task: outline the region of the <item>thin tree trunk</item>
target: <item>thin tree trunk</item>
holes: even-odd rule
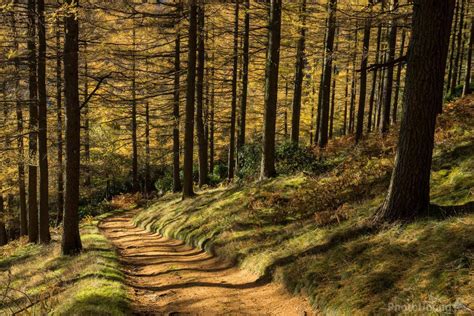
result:
[[[215,150],[214,144],[215,122],[215,70],[214,65],[215,57],[213,49],[212,57],[211,80],[210,113],[209,139],[209,169],[212,174],[214,171],[214,162]],[[213,45],[214,43],[214,33],[213,35]],[[214,44],[213,47],[214,49]]]
[[[231,112],[230,125],[229,154],[228,152],[228,179],[233,179],[235,170],[235,140],[236,118],[237,92],[237,86],[238,64],[238,46],[239,24],[239,1],[235,1],[234,27],[234,37],[233,60],[232,90]]]
[[[342,135],[346,135],[347,133],[347,125],[348,103],[349,83],[349,60],[346,67],[346,73],[345,90],[344,103],[343,122]]]
[[[331,82],[332,69],[333,51],[336,23],[336,12],[337,0],[328,0],[328,4],[327,8],[328,12],[328,21],[327,19],[328,29],[325,44],[324,72],[322,90],[323,88],[321,107],[321,122],[319,142],[319,146],[322,148],[326,146],[328,141],[328,131],[329,109]]]
[[[247,98],[248,94],[249,56],[249,48],[250,26],[250,0],[245,0],[244,5],[245,12],[244,21],[243,48],[242,57],[243,57],[242,74],[242,92],[241,96],[240,117],[239,132],[237,142],[237,147],[239,152],[245,144],[246,128]]]
[[[369,134],[372,130],[372,122],[373,122],[372,118],[374,110],[374,103],[377,87],[377,80],[378,70],[374,69],[372,73],[372,81],[371,92],[369,102],[369,107],[368,118],[367,131]],[[381,35],[382,29],[380,25],[379,25],[377,29],[377,38],[376,51],[375,55],[376,59],[375,63],[379,63],[380,59],[380,51]]]
[[[392,98],[393,80],[393,67],[391,66],[386,68],[386,75],[384,92],[383,99],[381,129],[382,134],[386,134],[389,130],[390,120],[390,115]],[[390,28],[388,40],[388,50],[387,63],[391,63],[394,61],[397,35],[397,25],[395,19],[391,19],[389,28]],[[398,0],[393,0],[392,10],[395,14],[398,6]]]
[[[261,173],[260,178],[263,179],[276,176],[275,161],[275,141],[276,117],[278,90],[278,79],[280,52],[281,16],[281,0],[271,0],[268,43],[266,67],[265,97],[264,108],[264,124]]]
[[[132,189],[135,193],[139,191],[138,168],[138,152],[137,129],[137,112],[136,89],[136,34],[136,30],[134,25],[132,32],[132,47],[133,45],[132,54],[132,85],[131,90],[132,94],[131,115],[132,120],[131,124],[132,128]]]
[[[23,124],[23,113],[20,94],[20,61],[18,57],[14,60],[15,66],[15,96],[16,108],[17,128],[18,138],[17,142],[18,148],[18,185],[19,195],[20,217],[20,235],[24,236],[28,234],[27,205],[26,202],[25,173],[24,158],[24,140],[23,135],[24,131]],[[19,51],[19,44],[17,38],[18,36],[16,24],[15,12],[11,12],[11,18],[13,35],[14,47],[15,51]],[[14,9],[18,3],[18,0],[14,0]]]
[[[196,0],[191,0],[189,4],[190,5],[189,12],[188,48],[188,67],[187,76],[186,97],[185,120],[184,150],[183,181],[183,199],[194,195],[193,186],[193,159],[194,115],[195,90],[196,62],[196,48],[197,26],[197,7]]]
[[[36,164],[37,156],[37,143],[38,137],[37,132],[38,128],[37,85],[36,45],[35,36],[36,38],[36,7],[35,9],[36,1],[34,0],[28,0],[28,40],[27,44],[28,52],[29,76],[29,155],[28,178],[28,230],[29,242],[38,242],[38,213],[37,190],[37,168]]]
[[[468,53],[466,69],[466,73],[464,81],[463,96],[467,95],[471,93],[471,71],[473,47],[474,39],[474,18],[471,18],[470,41],[469,39]]]
[[[349,133],[354,133],[355,123],[355,105],[357,92],[356,89],[356,79],[357,81],[355,68],[356,68],[357,53],[358,43],[358,30],[356,27],[355,36],[354,49],[352,63],[352,75],[351,90],[351,94],[349,112]]]
[[[178,20],[176,24],[175,52],[174,57],[174,88],[173,111],[173,117],[174,121],[173,128],[173,192],[178,192],[182,190],[180,175],[180,139],[179,135],[180,121],[180,77],[181,73],[180,58],[180,45],[181,41],[180,30],[180,25],[179,20],[182,15],[182,7],[180,2],[178,2],[176,15]]]
[[[464,9],[466,0],[461,0],[460,16],[458,29],[457,36],[456,50],[456,54],[453,66],[453,71],[451,81],[450,94],[453,95],[455,94],[457,79],[458,75],[458,71],[460,60],[460,55],[462,48],[462,36],[463,32],[464,16]]]
[[[393,107],[392,118],[393,123],[397,123],[398,108],[400,89],[401,81],[402,63],[399,63],[397,67],[397,71],[395,87],[394,103]],[[400,51],[400,57],[404,55],[404,48],[406,36],[405,30],[403,30]]]
[[[88,102],[85,101],[88,97],[89,93],[88,92],[88,71],[87,48],[87,41],[84,45],[84,88],[84,100],[85,104],[83,113],[84,117],[84,147],[85,167],[84,169],[85,173],[85,177],[84,186],[91,186],[90,161],[90,132],[89,107]]]
[[[366,97],[367,75],[367,65],[369,53],[369,49],[371,28],[371,21],[370,17],[367,17],[365,23],[364,30],[363,45],[361,63],[360,90],[359,99],[359,103],[357,117],[357,125],[356,130],[355,139],[356,145],[362,137],[363,131],[365,109]]]
[[[58,225],[62,222],[64,209],[64,181],[63,150],[63,129],[62,106],[62,69],[61,58],[60,25],[58,20],[56,32],[56,48],[57,52],[56,61],[56,94],[57,116],[57,166],[58,170],[57,177],[57,214],[56,225]]]
[[[198,53],[197,70],[196,97],[196,131],[198,143],[199,171],[199,187],[208,184],[208,163],[207,140],[205,136],[203,114],[204,79],[205,57],[205,33],[204,29],[205,17],[205,8],[204,1],[200,1],[197,14],[198,14],[198,45],[197,49]]]
[[[458,22],[459,18],[460,6],[459,1],[463,1],[461,0],[454,0],[456,1],[455,10],[455,15],[453,21],[451,36],[451,42],[449,52],[449,56],[448,77],[446,83],[446,92],[450,92],[452,77],[453,70],[455,49],[456,41],[456,35]]]
[[[330,113],[329,132],[329,137],[331,140],[333,136],[334,118],[335,107],[336,83],[336,67],[334,64],[333,69],[332,87],[331,90],[331,100]],[[337,52],[337,47],[336,50]]]
[[[150,192],[150,158],[150,120],[149,105],[148,100],[145,104],[145,175],[144,192],[147,197]]]
[[[302,24],[300,28],[300,32],[297,47],[296,65],[295,74],[295,85],[293,97],[292,118],[291,140],[297,147],[299,142],[300,124],[302,89],[304,73],[305,53],[305,37],[306,29],[305,25],[306,15],[306,0],[301,0],[300,11],[300,19]]]
[[[6,231],[4,218],[6,217],[4,215],[5,211],[4,206],[4,202],[3,193],[0,192],[0,246],[3,246],[7,244],[8,243],[8,239]],[[1,186],[0,184],[0,189],[2,189]]]
[[[82,250],[82,245],[79,232],[79,218],[78,214],[79,198],[80,158],[80,112],[78,78],[79,25],[78,21],[74,15],[70,14],[65,17],[65,35],[64,52],[63,56],[64,60],[64,87],[66,110],[66,118],[67,122],[66,129],[66,184],[65,205],[63,223],[62,253],[65,255],[73,255],[78,253]],[[80,5],[78,0],[67,0],[66,3],[74,8]]]
[[[454,0],[439,1],[435,0],[415,0],[413,9],[412,36],[408,61],[403,112],[398,146],[395,161],[395,165],[386,199],[376,215],[376,219],[389,221],[404,220],[409,220],[428,211],[429,207],[430,175],[436,118],[442,109],[443,93],[443,85],[449,41],[449,37],[454,8]]]

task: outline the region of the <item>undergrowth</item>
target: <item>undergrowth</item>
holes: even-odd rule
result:
[[[179,194],[167,194],[135,217],[136,223],[170,237],[177,238],[231,260],[250,271],[279,280],[291,291],[308,295],[316,308],[328,314],[381,314],[394,313],[393,306],[447,306],[464,312],[466,307],[474,308],[472,273],[474,254],[474,215],[470,213],[440,219],[425,218],[406,225],[397,224],[384,227],[373,227],[368,223],[385,196],[393,165],[397,133],[393,132],[385,138],[373,135],[354,148],[352,136],[332,141],[324,152],[317,152],[326,167],[322,172],[312,174],[302,173],[259,182],[229,185],[202,191],[195,198],[182,201]],[[447,105],[438,122],[432,172],[431,190],[432,202],[441,205],[463,204],[474,200],[474,125],[474,98],[470,97]]]

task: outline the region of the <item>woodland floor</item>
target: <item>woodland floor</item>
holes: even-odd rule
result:
[[[273,283],[257,281],[258,276],[234,267],[229,263],[198,249],[186,245],[181,241],[164,237],[135,226],[132,221],[134,211],[107,218],[99,224],[100,229],[116,248],[128,288],[132,311],[138,314],[204,314],[209,314],[300,315],[306,315],[314,313],[308,301],[299,296],[292,296],[280,286]]]

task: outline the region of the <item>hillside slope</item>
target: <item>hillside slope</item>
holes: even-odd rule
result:
[[[372,226],[370,219],[384,197],[393,165],[396,135],[392,133],[385,140],[374,135],[355,148],[351,138],[345,138],[332,143],[322,157],[330,168],[323,173],[315,175],[298,174],[261,182],[239,184],[200,191],[195,198],[182,201],[179,194],[167,194],[150,207],[137,214],[134,220],[137,224],[170,237],[180,239],[233,261],[245,269],[282,282],[290,292],[302,292],[308,295],[315,308],[327,313],[357,312],[363,314],[395,311],[404,306],[463,309],[467,306],[474,308],[473,262],[474,254],[474,212],[439,218],[424,218],[409,224],[388,225],[384,227]],[[446,105],[444,114],[439,117],[432,173],[432,202],[443,206],[464,204],[474,200],[474,97]]]

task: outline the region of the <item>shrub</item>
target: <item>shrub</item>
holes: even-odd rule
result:
[[[276,167],[278,172],[282,174],[289,174],[302,171],[315,172],[321,169],[321,165],[316,158],[312,152],[308,148],[304,147],[299,147],[293,143],[289,142],[285,142],[277,147],[276,152]]]
[[[238,155],[238,176],[241,178],[248,178],[257,175],[260,167],[261,155],[261,145],[258,143],[250,143],[245,145],[239,150]]]

